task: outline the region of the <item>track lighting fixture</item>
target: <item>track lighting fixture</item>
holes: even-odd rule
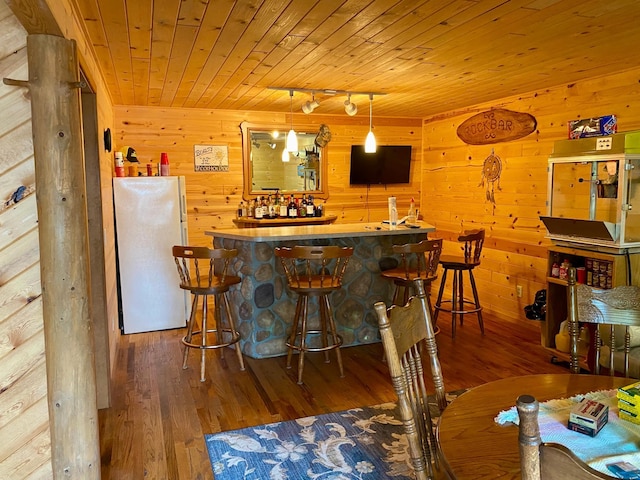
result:
[[[293,100],[294,90],[289,90],[290,96],[290,106],[291,124],[291,128],[287,136],[287,148],[286,148],[288,152],[298,152],[298,142],[297,138],[296,133],[293,128]]]
[[[313,112],[320,104],[315,98],[315,94],[312,94],[312,101],[308,101],[303,104],[302,109],[303,113],[305,114],[309,114]]]
[[[351,93],[349,93],[347,99],[344,103],[345,107],[345,112],[350,116],[354,116],[357,112],[357,105],[351,102]]]
[[[372,131],[372,110],[373,94],[369,94],[370,104],[370,120],[369,131],[366,138],[365,143],[365,153],[376,153],[376,140],[374,135]]]

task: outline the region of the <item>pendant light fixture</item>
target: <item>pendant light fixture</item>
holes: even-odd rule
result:
[[[290,90],[290,106],[291,124],[291,128],[287,136],[287,146],[286,150],[293,153],[298,151],[298,143],[296,133],[293,128],[293,100],[294,90]]]
[[[373,94],[369,94],[370,104],[370,120],[369,131],[366,137],[365,144],[365,153],[376,153],[376,140],[374,135],[372,131],[372,110]]]
[[[290,161],[290,154],[286,147],[285,149],[284,147],[282,154],[282,156],[281,158],[282,162],[286,162],[285,163]]]

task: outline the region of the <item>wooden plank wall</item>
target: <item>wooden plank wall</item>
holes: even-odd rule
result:
[[[143,167],[148,161],[157,164],[161,152],[168,152],[171,175],[184,175],[186,179],[190,244],[211,246],[211,238],[204,235],[205,231],[220,228],[234,228],[232,221],[242,196],[243,187],[241,122],[246,121],[267,126],[286,126],[289,121],[289,113],[274,113],[150,107],[114,106],[116,147],[133,146]],[[368,130],[368,117],[331,116],[294,114],[294,125],[330,125],[333,140],[328,144],[329,197],[326,201],[326,213],[338,215],[338,222],[379,221],[387,217],[387,196],[396,194],[401,209],[407,209],[411,196],[420,196],[421,119],[395,118],[374,119],[374,130],[379,144],[412,145],[411,183],[403,185],[362,187],[349,185],[350,148],[352,144],[363,144]],[[228,145],[230,172],[194,172],[193,149],[195,144]]]
[[[491,103],[472,106],[462,111],[447,112],[424,120],[423,137],[422,204],[425,220],[437,226],[437,234],[448,240],[444,247],[445,251],[454,253],[459,248],[453,241],[461,230],[482,227],[488,231],[481,264],[476,274],[481,302],[486,309],[507,320],[524,320],[523,307],[532,303],[536,291],[545,287],[547,245],[546,231],[538,216],[546,214],[547,162],[555,141],[567,138],[567,122],[574,119],[595,117],[612,113],[618,115],[618,132],[640,129],[639,68],[626,72],[517,96],[503,98]],[[483,146],[467,146],[456,136],[456,129],[466,119],[479,112],[498,107],[531,114],[537,119],[537,131],[520,140]],[[501,189],[494,187],[495,205],[486,200],[485,188],[480,186],[482,164],[493,151],[502,161]],[[523,286],[522,299],[516,296],[516,285]]]
[[[36,205],[33,147],[31,136],[31,110],[27,89],[7,86],[0,83],[0,110],[3,114],[0,124],[0,369],[0,478],[51,478],[47,393],[39,261],[38,229]],[[0,79],[5,77],[24,80],[28,77],[26,33],[4,2],[0,2]],[[7,202],[20,186],[26,187],[24,199],[17,203]]]

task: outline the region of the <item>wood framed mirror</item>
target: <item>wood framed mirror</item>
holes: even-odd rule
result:
[[[286,137],[290,127],[285,125],[262,125],[242,122],[240,126],[242,131],[243,157],[244,199],[248,200],[260,195],[267,195],[276,191],[297,196],[305,194],[324,199],[328,198],[327,179],[327,146],[319,147],[316,142],[319,131],[319,126],[303,125],[295,128],[298,140],[298,152],[292,153],[286,152]]]

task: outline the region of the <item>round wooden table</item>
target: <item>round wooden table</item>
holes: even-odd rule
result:
[[[437,433],[446,469],[453,478],[464,479],[520,479],[520,467],[518,437],[518,427],[511,425],[499,426],[494,420],[498,413],[515,405],[517,397],[523,394],[531,394],[540,402],[561,398],[566,398],[579,394],[597,390],[607,390],[634,383],[633,379],[604,376],[567,374],[546,374],[506,378],[473,388],[454,400],[443,412],[438,426]]]

